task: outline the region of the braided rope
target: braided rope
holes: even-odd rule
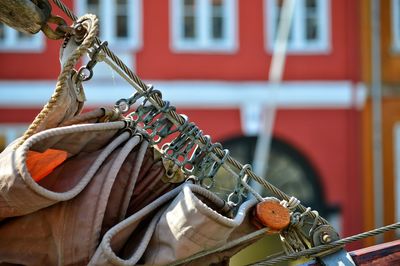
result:
[[[38,128],[51,111],[52,111],[59,101],[62,94],[66,86],[67,80],[76,63],[88,50],[92,46],[94,39],[98,32],[98,20],[96,16],[91,14],[88,14],[82,17],[82,19],[89,19],[92,23],[87,36],[82,43],[73,53],[68,59],[62,67],[62,71],[59,76],[56,85],[54,93],[38,115],[35,118],[19,142],[16,147],[19,147],[27,139],[31,136],[36,133]]]

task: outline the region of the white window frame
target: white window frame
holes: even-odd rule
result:
[[[233,53],[237,51],[238,47],[238,15],[237,0],[225,0],[224,17],[224,29],[225,37],[221,40],[216,41],[212,39],[210,30],[211,4],[211,0],[199,0],[195,1],[197,13],[196,14],[196,21],[198,36],[192,40],[185,39],[181,34],[182,33],[183,17],[183,0],[170,0],[170,46],[172,51],[179,53],[191,52],[198,53],[206,52],[217,53]]]
[[[305,38],[305,24],[304,20],[305,12],[305,0],[295,0],[296,4],[292,21],[292,38],[288,43],[287,48],[287,52],[291,54],[328,54],[331,50],[331,42],[330,38],[331,34],[331,13],[330,0],[319,0],[318,17],[320,28],[320,37],[318,41],[308,42]],[[264,11],[265,39],[266,48],[267,52],[272,53],[273,51],[275,30],[277,27],[275,18],[277,10],[275,3],[276,0],[264,0]]]
[[[22,136],[24,132],[28,129],[29,125],[30,124],[18,123],[12,124],[0,124],[0,135],[4,138],[5,142],[5,148],[14,141],[18,138]]]
[[[31,35],[29,39],[18,38],[18,32],[12,28],[4,24],[3,23],[5,38],[0,41],[0,52],[6,51],[7,52],[19,52],[23,53],[28,52],[42,52],[45,46],[44,43],[43,33],[39,32],[33,35]]]
[[[142,44],[142,0],[127,0],[128,8],[128,37],[123,39],[116,37],[115,25],[116,21],[115,16],[116,10],[116,6],[113,1],[107,0],[99,0],[100,5],[99,9],[100,37],[103,41],[108,41],[108,46],[117,51],[122,51],[131,50],[135,51],[141,48]],[[79,0],[75,0],[75,9],[78,14],[83,15],[87,12],[87,1]]]
[[[392,40],[392,48],[393,52],[398,53],[400,53],[400,5],[399,0],[392,0],[391,3],[391,11],[392,9],[391,16],[391,22]]]

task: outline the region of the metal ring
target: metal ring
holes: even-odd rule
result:
[[[242,179],[243,181],[247,183],[248,179],[248,174],[247,176],[246,170],[252,171],[250,170],[252,170],[252,166],[249,164],[245,164],[240,171],[238,177],[238,179]]]
[[[201,179],[200,183],[201,185],[202,186],[207,189],[211,189],[214,185],[215,182],[213,178],[209,177],[204,177],[206,178]],[[204,181],[208,181],[209,180],[212,182],[208,184]]]
[[[93,70],[90,68],[85,67],[87,66],[82,66],[78,71],[78,75],[77,75],[79,80],[82,81],[86,81],[90,80],[93,76]],[[83,71],[85,70],[89,71],[89,75],[84,74]]]
[[[228,204],[234,207],[235,207],[240,204],[241,200],[242,202],[242,196],[241,198],[240,194],[235,191],[230,194],[229,195],[227,199]],[[234,201],[235,200],[237,201]]]
[[[123,114],[129,111],[129,107],[130,107],[127,100],[125,99],[122,99],[118,100],[115,104],[115,108],[116,108]]]

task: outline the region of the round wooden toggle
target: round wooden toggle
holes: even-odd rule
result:
[[[270,228],[272,232],[280,231],[287,227],[290,222],[290,215],[289,210],[280,204],[279,201],[271,199],[272,200],[266,200],[257,204],[254,211],[255,224],[259,227],[263,227],[264,226]]]

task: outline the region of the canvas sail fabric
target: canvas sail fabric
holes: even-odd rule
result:
[[[8,149],[0,155],[0,160],[2,169],[0,178],[1,190],[1,218],[7,218],[0,225],[0,261],[26,265],[86,265],[93,254],[104,233],[112,226],[125,218],[132,207],[143,208],[143,203],[136,200],[133,194],[149,193],[143,186],[147,175],[159,182],[164,174],[161,160],[155,159],[154,149],[148,147],[148,142],[139,135],[131,135],[128,131],[118,132],[124,122],[112,122],[103,124],[77,125],[47,130],[37,134],[28,140],[17,150]],[[42,180],[36,183],[26,169],[26,163],[23,159],[27,146],[32,150],[39,151],[50,148],[67,151],[69,155],[68,159]],[[4,171],[4,165],[10,170]],[[144,191],[134,191],[138,188]],[[163,188],[168,190],[171,186]]]
[[[213,193],[198,186],[185,184],[175,188],[174,184],[164,183],[165,168],[156,149],[150,147],[142,135],[123,130],[126,124],[122,121],[100,123],[84,123],[88,121],[75,116],[74,121],[82,123],[45,130],[34,135],[16,150],[9,146],[0,156],[0,219],[0,263],[31,265],[112,265],[133,265],[137,264],[160,265],[186,257],[208,248],[219,246],[236,237],[255,230],[246,216],[247,207],[233,219],[228,218],[219,212],[222,203]],[[26,161],[28,151],[43,152],[49,149],[62,150],[68,154],[68,158],[48,175],[39,181],[34,180],[27,168]],[[209,256],[198,261],[197,266],[225,260],[234,254],[238,249],[234,249],[222,254]],[[88,114],[81,115],[98,121],[106,112],[102,110],[94,110],[98,117]],[[209,196],[204,198],[204,193]]]
[[[120,131],[126,125],[120,121],[106,123],[80,124],[46,130],[36,134],[16,150],[8,148],[0,156],[2,169],[0,177],[1,190],[1,218],[5,219],[0,224],[0,263],[30,265],[87,265],[90,260],[90,265],[133,265],[137,264],[160,265],[186,257],[204,249],[225,244],[238,228],[244,233],[254,230],[250,222],[243,223],[246,214],[240,211],[236,218],[230,219],[211,208],[222,203],[214,196],[207,196],[213,200],[203,201],[194,191],[200,191],[201,187],[194,185],[183,185],[173,189],[174,184],[166,184],[161,180],[166,171],[157,153],[140,134],[132,134],[128,131]],[[68,159],[47,176],[38,182],[33,180],[26,168],[26,157],[27,151],[41,152],[50,149],[62,150],[68,152]],[[232,255],[232,251],[223,255],[205,257],[198,265],[221,261]],[[8,167],[8,171],[3,171],[4,166]],[[210,207],[204,202],[211,202]]]
[[[242,205],[234,218],[229,218],[215,210],[221,210],[221,200],[210,192],[199,186],[191,184],[184,184],[165,194],[141,210],[110,229],[105,235],[98,249],[89,264],[98,266],[115,265],[123,266],[134,265],[167,265],[174,262],[207,249],[219,247],[228,242],[256,230],[250,221],[248,213],[257,202],[253,200],[249,200]],[[252,241],[222,252],[208,255],[191,262],[187,265],[207,265],[220,263],[226,261]]]
[[[131,128],[113,108],[99,108],[80,115],[84,97],[82,87],[77,88],[74,81],[76,72],[71,71],[56,104],[37,125],[33,134],[18,147],[19,139],[10,144],[0,155],[0,265],[133,265],[138,264],[159,265],[175,261],[211,247],[218,246],[255,229],[249,221],[247,211],[253,204],[245,203],[235,218],[229,218],[220,210],[222,202],[212,192],[206,191],[198,186],[185,184],[180,186],[166,182],[164,165],[159,150],[150,146],[145,136]],[[211,255],[190,264],[207,265],[211,263],[224,261],[242,247],[238,247],[216,255]],[[77,47],[72,41],[61,52],[61,65]]]

